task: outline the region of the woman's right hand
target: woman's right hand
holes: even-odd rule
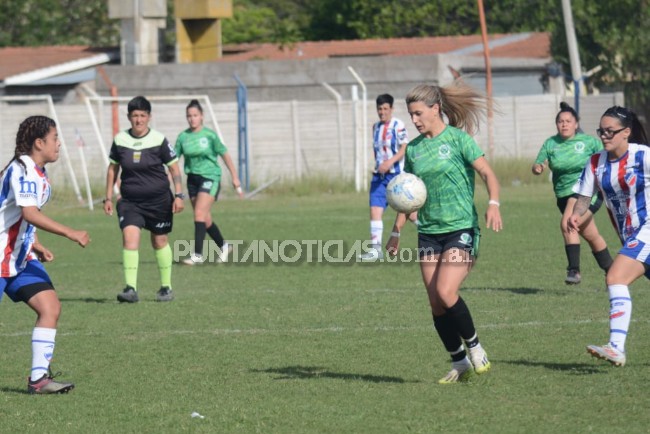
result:
[[[532,167],[532,173],[536,175],[540,175],[544,170],[544,165],[542,164],[534,164]]]
[[[400,237],[396,236],[391,235],[391,236],[388,240],[385,247],[387,252],[390,256],[396,256],[398,252]]]
[[[113,205],[111,200],[109,199],[105,199],[103,205],[103,209],[106,215],[107,215],[111,216],[113,213]]]

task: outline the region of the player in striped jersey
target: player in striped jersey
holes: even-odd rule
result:
[[[602,143],[595,137],[582,133],[579,129],[579,117],[575,110],[563,101],[555,120],[558,133],[545,141],[539,152],[532,169],[533,174],[540,175],[543,171],[547,163],[552,171],[553,187],[557,199],[556,204],[562,214],[560,227],[565,244],[565,251],[568,263],[565,284],[579,284],[581,280],[580,267],[580,235],[587,241],[600,268],[606,272],[613,263],[605,241],[598,231],[593,215],[602,206],[602,198],[599,194],[595,195],[589,208],[583,219],[580,234],[568,230],[567,225],[568,218],[572,215],[576,199],[572,189],[579,177],[586,162],[591,155],[602,150]]]
[[[486,226],[498,232],[503,228],[499,207],[499,183],[484,154],[470,134],[478,128],[479,117],[486,110],[486,99],[467,85],[458,82],[446,87],[420,85],[411,90],[406,98],[409,114],[420,135],[409,143],[405,155],[405,172],[413,173],[422,179],[427,189],[427,201],[418,212],[418,245],[421,273],[428,295],[435,328],[452,361],[451,369],[438,383],[445,384],[466,380],[472,373],[485,374],[491,365],[480,343],[469,308],[459,294],[462,283],[469,273],[478,255],[479,237],[479,225],[477,211],[474,204],[475,172],[485,182],[489,197],[486,215]],[[398,213],[391,237],[386,247],[389,254],[397,254],[400,231],[406,220],[406,215]],[[449,126],[443,119],[443,115],[449,119]]]
[[[587,163],[574,190],[579,196],[568,226],[575,231],[579,230],[579,221],[588,209],[591,198],[597,190],[601,191],[612,221],[623,245],[606,275],[610,304],[610,333],[609,342],[603,346],[589,345],[586,349],[592,356],[606,360],[616,366],[623,366],[626,362],[625,343],[631,318],[632,304],[629,287],[635,280],[644,275],[650,279],[650,222],[648,216],[650,197],[650,149],[645,131],[634,112],[624,107],[614,106],[604,112],[597,132],[604,144],[604,151],[593,155]]]
[[[36,234],[36,228],[65,237],[85,248],[90,240],[87,232],[72,229],[53,220],[42,213],[41,209],[50,198],[51,188],[45,169],[45,164],[58,160],[60,144],[55,122],[44,116],[33,116],[26,119],[20,124],[16,138],[14,157],[2,172],[0,196],[0,299],[5,292],[13,302],[24,302],[37,313],[37,319],[32,334],[32,367],[27,389],[28,393],[37,394],[66,393],[75,387],[72,383],[54,381],[50,366],[55,344],[56,329],[61,307],[53,285],[42,263],[54,260],[53,253],[39,243]]]
[[[374,261],[382,258],[383,213],[387,205],[386,196],[386,187],[392,178],[403,171],[403,157],[408,141],[406,128],[403,122],[393,116],[393,108],[394,98],[388,94],[380,94],[376,100],[376,106],[379,119],[373,126],[373,146],[375,161],[374,173],[371,181],[369,197],[370,213],[370,231],[372,247],[369,251],[359,256],[359,259],[366,261]],[[417,214],[413,212],[411,220],[415,222]]]

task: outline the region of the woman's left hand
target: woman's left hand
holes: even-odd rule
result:
[[[487,227],[494,230],[494,231],[499,232],[503,227],[499,206],[494,204],[489,204],[485,215]]]
[[[173,204],[173,213],[179,213],[183,211],[184,209],[184,201],[183,199],[179,197],[175,197]]]
[[[244,197],[244,193],[240,183],[235,181],[234,183],[233,181],[233,187],[235,190],[240,199],[243,199]]]

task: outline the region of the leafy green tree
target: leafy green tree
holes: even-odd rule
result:
[[[106,0],[1,0],[0,8],[0,46],[70,45],[74,44],[100,46],[115,46],[119,44],[119,21],[108,19],[108,6]]]
[[[289,44],[304,39],[300,30],[301,23],[305,26],[308,20],[301,2],[288,0],[272,0],[264,1],[240,0],[234,2],[233,18],[224,20],[222,24],[223,43],[272,42],[283,44]]]

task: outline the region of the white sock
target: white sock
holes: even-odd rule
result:
[[[608,288],[610,304],[610,342],[618,349],[623,352],[625,351],[625,342],[627,335],[631,318],[632,306],[632,302],[628,287],[625,285],[609,285]]]
[[[30,379],[33,381],[40,379],[43,375],[48,373],[48,369],[54,352],[56,329],[36,327],[33,329],[32,340],[32,366]]]
[[[472,366],[471,362],[467,356],[465,358],[459,361],[456,361],[452,362],[452,368],[462,372],[466,370],[471,368]]]
[[[371,239],[373,247],[378,245],[381,246],[382,242],[383,224],[383,220],[370,220],[370,227]]]

